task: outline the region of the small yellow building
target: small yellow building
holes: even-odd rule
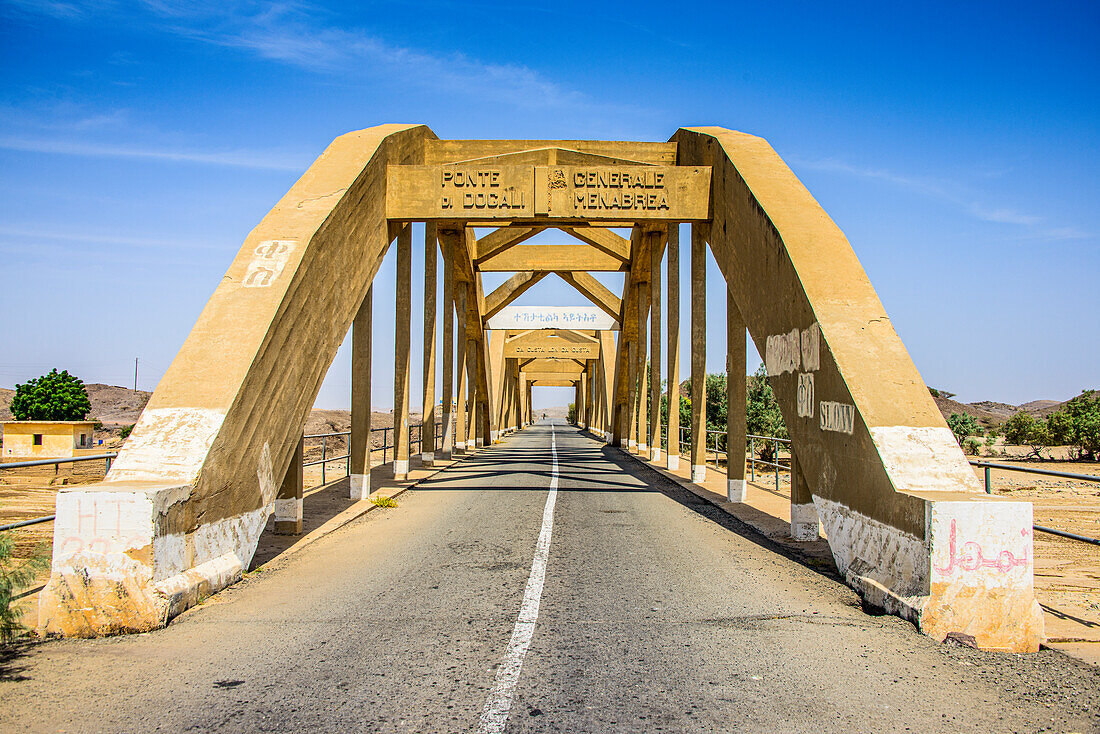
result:
[[[72,457],[93,452],[93,429],[94,425],[92,421],[12,421],[3,423],[3,455],[5,459],[23,458],[27,459]]]

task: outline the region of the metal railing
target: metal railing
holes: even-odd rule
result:
[[[781,471],[790,471],[790,466],[781,463],[779,453],[781,444],[790,447],[791,440],[750,434],[746,436],[747,458],[751,481],[756,482],[756,466],[761,465],[773,468],[776,492],[779,488]],[[714,465],[716,469],[720,468],[719,457],[727,457],[727,452],[719,448],[720,441],[724,442],[726,435],[725,431],[706,430],[704,442],[704,464],[712,451],[714,455]],[[772,456],[776,460],[770,461],[756,458],[757,442],[772,443]],[[690,451],[690,428],[681,426],[679,446],[681,456],[686,446]],[[668,449],[668,425],[663,423],[661,438],[662,448]],[[710,442],[710,436],[714,437],[712,448]]]
[[[109,471],[113,461],[117,456],[117,452],[85,456],[35,460],[19,462],[0,463],[0,470],[52,465],[55,467],[55,475],[59,464],[98,460],[105,460],[105,471]],[[0,532],[53,521],[56,515],[49,515],[6,524],[0,526]]]
[[[971,465],[984,469],[984,478],[985,490],[987,494],[993,494],[992,481],[992,469],[1058,477],[1090,482],[1100,483],[1100,476],[1082,474],[1053,470],[978,461],[969,461]],[[1033,526],[1034,530],[1041,532],[1084,542],[1100,546],[1100,539],[1094,538],[1035,524]]]
[[[327,484],[327,464],[339,461],[345,461],[345,476],[350,475],[350,445],[344,454],[337,456],[328,456],[328,439],[334,437],[344,437],[350,441],[350,431],[303,435],[303,440],[320,438],[322,442],[322,459],[302,463],[304,467],[320,465],[322,473],[321,485]],[[105,460],[105,471],[109,471],[117,452],[77,457],[34,460],[20,462],[0,463],[0,470],[52,465],[56,468],[59,464],[98,460]],[[0,532],[53,521],[56,515],[49,515],[0,525]],[[410,430],[410,454],[416,453],[423,446],[423,425],[411,425]],[[387,449],[395,449],[395,445],[389,442],[389,434],[395,429],[391,427],[371,428],[370,434],[383,431],[383,439],[381,449],[383,453],[382,463],[387,462]],[[438,421],[435,425],[436,446],[442,443],[442,423]],[[370,455],[379,449],[371,447],[368,452],[368,464]]]
[[[321,459],[303,463],[303,468],[320,464],[322,475],[321,485],[327,484],[327,464],[341,461],[345,461],[345,476],[350,476],[350,445],[347,446],[347,452],[338,456],[331,457],[327,456],[328,439],[332,437],[346,437],[345,441],[350,441],[350,431],[319,434],[309,434],[303,436],[303,440],[320,438],[322,442],[322,455]],[[389,443],[390,432],[395,431],[393,427],[386,426],[381,428],[373,428],[369,431],[371,435],[379,431],[383,433],[382,446],[377,448],[370,446],[368,450],[368,464],[371,455],[380,448],[382,452],[382,464],[387,463],[387,449],[396,449],[396,445]],[[410,456],[419,452],[423,445],[423,425],[410,425]],[[442,437],[442,422],[435,422],[434,427],[435,445],[440,446]]]

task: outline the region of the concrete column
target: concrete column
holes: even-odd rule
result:
[[[820,536],[820,524],[819,517],[803,472],[797,459],[797,455],[792,450],[791,463],[791,538],[797,541],[816,541]]]
[[[650,317],[650,341],[649,424],[648,444],[650,448],[650,460],[655,461],[661,460],[661,437],[660,414],[661,377],[661,264],[663,253],[662,238],[659,234],[650,233],[650,288],[649,295]]]
[[[583,427],[583,406],[584,400],[583,381],[578,379],[573,382],[574,390],[574,400],[576,408],[575,412],[576,418],[576,426],[579,428]]]
[[[747,358],[746,339],[746,327],[741,313],[733,297],[732,289],[727,287],[727,430],[726,440],[727,460],[727,499],[732,502],[746,502],[745,467],[745,457],[747,414],[746,362]]]
[[[525,421],[523,409],[523,384],[519,367],[519,359],[512,360],[514,414],[515,418],[515,427],[517,431],[524,427]]]
[[[454,301],[455,295],[453,262],[451,252],[451,238],[440,238],[440,244],[443,249],[444,271],[442,339],[442,416],[443,432],[441,449],[444,459],[451,459],[454,441],[454,432],[452,426],[454,415],[453,409],[454,391],[454,316],[455,308]]]
[[[679,223],[673,222],[668,225],[667,236],[667,299],[668,321],[667,325],[668,393],[668,444],[666,466],[671,471],[676,471],[679,465],[680,451],[679,441],[680,437],[679,408],[680,399],[679,382],[679,358],[680,354],[679,315],[680,288],[679,277]]]
[[[296,449],[292,455],[291,462],[276,497],[275,504],[275,517],[274,530],[275,534],[296,535],[301,534],[303,527],[303,439],[299,439]]]
[[[372,333],[372,303],[373,285],[368,290],[353,322],[352,335],[351,408],[351,431],[349,451],[350,499],[363,500],[369,497],[371,490],[370,473],[371,389]]]
[[[637,372],[637,342],[633,340],[627,344],[627,358],[628,362],[626,371],[628,382],[628,399],[624,417],[628,439],[628,451],[633,452],[637,449],[637,436],[636,407],[638,383]]]
[[[436,361],[437,283],[437,235],[435,223],[429,222],[425,224],[424,259],[424,315],[423,392],[421,439],[421,458],[424,466],[432,466],[435,458],[435,425],[437,417],[435,394]]]
[[[455,412],[455,449],[460,452],[465,452],[467,444],[467,360],[466,356],[467,346],[466,326],[467,318],[466,298],[467,294],[467,282],[457,280],[454,284],[455,294],[456,328],[455,345],[456,349],[455,360],[455,367],[457,371],[455,394],[456,407]]]
[[[535,417],[533,405],[533,384],[528,383],[526,387],[528,423],[535,423]]]
[[[692,356],[691,395],[692,424],[691,429],[691,481],[701,483],[705,481],[706,471],[705,461],[706,453],[705,357],[706,329],[705,289],[706,285],[706,242],[703,230],[699,225],[693,223],[691,250],[691,338],[690,351]]]
[[[637,420],[638,453],[647,457],[649,452],[648,437],[648,382],[647,377],[648,345],[647,341],[649,308],[649,290],[648,283],[641,283],[638,287],[638,326],[637,379],[638,383]]]
[[[393,414],[395,443],[394,479],[404,480],[408,477],[410,444],[409,427],[409,375],[411,328],[411,258],[412,254],[411,225],[406,225],[397,238],[395,325],[394,406]]]
[[[597,366],[595,361],[587,361],[586,366],[587,385],[586,392],[586,428],[594,433],[597,429],[595,427],[597,419],[597,406],[598,394],[596,385],[597,375]]]
[[[477,357],[478,344],[476,340],[467,339],[466,346],[466,366],[468,377],[466,435],[466,449],[472,449],[483,444],[478,439],[480,416],[480,373],[479,369],[480,361]]]

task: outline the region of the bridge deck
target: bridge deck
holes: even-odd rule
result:
[[[30,648],[0,664],[0,730],[263,730],[476,731],[523,605],[557,456],[558,484],[545,576],[530,645],[511,695],[508,731],[767,731],[1027,729],[1041,721],[1060,730],[1089,730],[1100,707],[1100,671],[1046,649],[1034,656],[1002,655],[937,644],[898,617],[864,615],[853,590],[760,544],[759,536],[713,517],[709,504],[570,427],[543,423],[483,450],[400,497],[400,508],[374,512],[291,557],[278,561],[150,635],[57,641]]]

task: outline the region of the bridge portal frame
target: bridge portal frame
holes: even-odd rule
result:
[[[456,452],[482,445],[531,420],[531,387],[544,377],[503,354],[506,337],[486,329],[486,317],[501,301],[546,273],[556,273],[618,319],[619,333],[598,333],[599,356],[571,374],[590,431],[634,452],[660,442],[649,412],[660,375],[645,381],[647,363],[660,372],[660,251],[678,252],[680,222],[692,224],[692,303],[704,293],[704,256],[711,251],[726,281],[729,339],[747,330],[762,356],[796,451],[799,477],[791,523],[809,536],[821,521],[840,573],[868,602],[910,619],[925,633],[942,640],[950,631],[973,635],[981,647],[1014,651],[1037,650],[1044,624],[1033,591],[1031,505],[984,495],[843,234],[764,139],[721,128],[681,128],[668,143],[577,141],[443,141],[423,125],[385,125],[338,137],[248,236],[151,399],[127,443],[103,483],[60,491],[50,580],[39,598],[45,631],[87,636],[152,629],[240,576],[276,503],[277,490],[292,465],[305,421],[329,364],[363,306],[386,250],[399,237],[406,262],[410,221],[429,222],[426,247],[441,246],[444,263],[444,313],[458,317],[453,347],[442,352],[446,399],[455,379]],[[461,171],[485,183],[484,199],[449,198],[441,189]],[[409,268],[403,267],[397,295],[398,343],[408,352]],[[482,293],[481,271],[518,270],[516,282],[499,299]],[[730,379],[730,445],[744,432],[740,386]],[[581,242],[567,249],[523,244],[551,227]],[[624,271],[622,296],[599,290],[589,271]],[[692,360],[706,348],[701,311],[692,307]],[[396,398],[408,403],[407,353],[397,355]],[[494,172],[510,189],[507,208],[488,195]],[[694,424],[700,423],[702,372],[693,367]],[[398,433],[397,461],[408,461],[408,428]],[[728,350],[730,373],[743,361],[743,345]],[[370,401],[353,401],[353,427],[364,424],[360,412]],[[680,332],[670,283],[668,324]],[[407,411],[394,410],[397,422],[407,425]],[[611,231],[629,225],[629,240]],[[449,431],[450,399],[442,408]],[[475,227],[497,228],[478,238]],[[695,443],[691,463],[702,467]],[[674,380],[668,398],[679,402]]]

